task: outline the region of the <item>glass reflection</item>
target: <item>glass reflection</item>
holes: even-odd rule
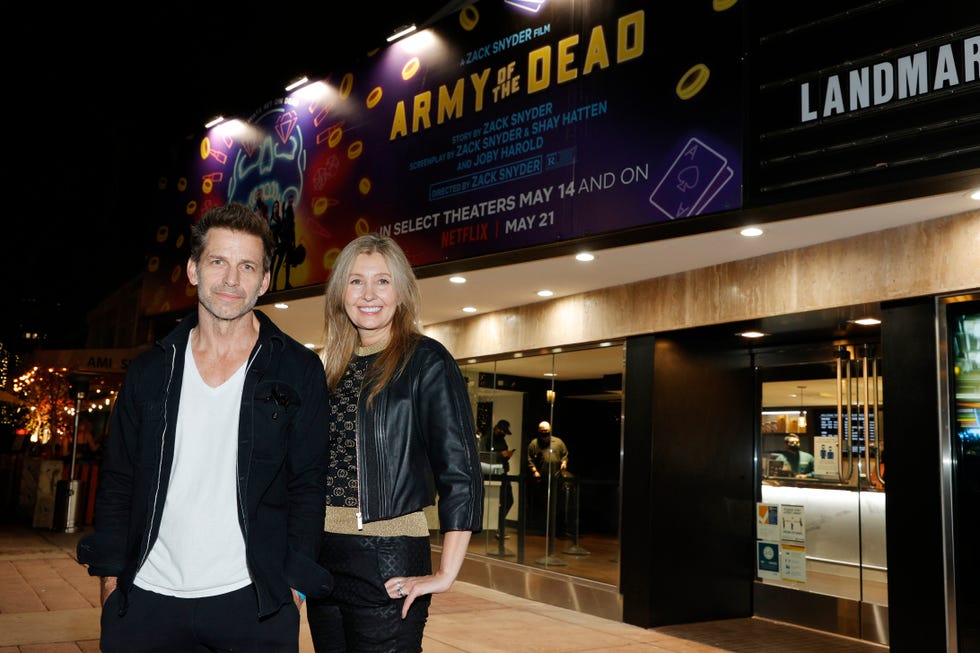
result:
[[[460,365],[469,389],[485,481],[484,530],[471,541],[470,552],[614,585],[619,585],[619,490],[621,453],[623,345],[615,345],[525,356]]]

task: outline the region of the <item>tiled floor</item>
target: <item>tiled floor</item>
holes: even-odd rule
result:
[[[641,628],[519,598],[460,581],[450,592],[434,596],[424,641],[425,653],[485,653],[512,651],[567,653],[809,653],[885,653],[888,648],[759,619],[740,619],[653,629]],[[0,653],[98,653],[99,614],[97,584],[73,558],[75,543],[81,533],[71,534],[0,523]],[[301,653],[313,653],[304,612],[301,624]]]

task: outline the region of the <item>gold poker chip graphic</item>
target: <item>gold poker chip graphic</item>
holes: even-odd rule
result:
[[[343,135],[343,129],[338,126],[333,129],[330,133],[328,139],[328,143],[329,147],[333,148],[337,146],[342,139]]]
[[[341,99],[347,99],[349,96],[353,86],[353,76],[351,73],[347,73],[342,78],[339,89],[339,95]]]
[[[200,149],[200,154],[202,159],[206,159],[209,157],[211,149],[209,137],[204,137],[201,142]]]
[[[383,93],[382,88],[379,86],[373,89],[369,94],[366,100],[366,106],[370,109],[374,108],[380,101]]]
[[[323,268],[326,270],[332,269],[335,263],[336,259],[340,252],[340,249],[335,247],[328,250],[323,254],[322,261]]]
[[[155,272],[159,267],[160,262],[158,256],[154,256],[149,258],[147,262],[147,268],[150,273]]]
[[[472,5],[468,5],[460,11],[459,21],[464,30],[469,31],[475,28],[479,20],[479,14],[477,9]]]
[[[706,84],[710,75],[710,71],[705,64],[699,63],[694,66],[687,71],[678,82],[676,88],[676,93],[679,98],[683,100],[690,99],[700,91]]]
[[[355,224],[355,232],[358,236],[362,236],[370,233],[370,227],[368,221],[363,217],[359,217]]]
[[[163,225],[158,228],[156,236],[157,242],[161,243],[165,242],[169,234],[169,229],[167,225]]]
[[[197,206],[196,201],[192,200],[188,202],[185,210],[188,215],[192,215],[196,212]]]
[[[349,146],[347,150],[347,154],[348,158],[352,160],[356,159],[360,157],[363,151],[363,142],[359,140],[354,142]]]
[[[712,5],[715,12],[721,12],[731,8],[737,3],[737,0],[713,0]]]
[[[213,180],[209,177],[205,177],[202,182],[202,192],[206,194],[210,194],[213,188]]]
[[[177,187],[180,192],[184,192],[187,188],[188,183],[186,178],[182,177],[178,180]]]
[[[420,69],[420,61],[418,57],[413,57],[402,67],[401,75],[403,80],[407,81],[413,77]]]
[[[372,186],[370,179],[365,177],[359,181],[358,186],[358,190],[362,195],[366,195],[370,193]]]

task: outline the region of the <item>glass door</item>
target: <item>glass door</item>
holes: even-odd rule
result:
[[[757,610],[758,614],[882,643],[887,641],[887,565],[885,543],[885,493],[882,365],[875,343],[823,346],[756,354],[757,374],[761,382],[761,406],[759,444],[759,502],[757,508]]]
[[[536,569],[544,569],[616,586],[619,578],[619,490],[622,437],[622,384],[624,345],[610,342],[577,349],[556,349],[499,360],[460,362],[460,367],[468,385],[484,474],[484,532],[471,540],[470,553],[489,556]],[[546,424],[551,437],[542,438],[542,424]]]

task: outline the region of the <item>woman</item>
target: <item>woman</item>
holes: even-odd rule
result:
[[[420,296],[416,280],[402,249],[389,237],[371,234],[354,239],[338,256],[326,288],[324,365],[330,392],[329,466],[324,539],[319,562],[333,573],[336,586],[331,598],[308,605],[308,617],[316,653],[331,651],[392,652],[420,651],[431,595],[449,590],[458,574],[472,533],[481,530],[482,483],[471,408],[461,371],[445,347],[421,333],[419,319]],[[444,537],[439,569],[433,573],[425,506],[433,504],[438,492],[439,527]]]

